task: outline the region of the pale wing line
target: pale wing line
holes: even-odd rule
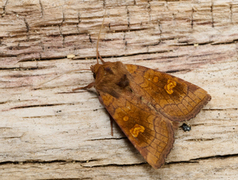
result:
[[[164,147],[162,147],[158,144],[153,141],[156,139],[158,139],[158,142],[159,141],[160,141],[166,144],[167,145],[169,144],[163,141],[159,140],[156,136],[154,136],[149,133],[153,139],[153,140],[151,141],[160,147],[164,149]],[[158,149],[156,149],[146,142],[143,142],[148,145],[142,148],[143,149],[149,146],[157,152],[158,151],[159,153]],[[145,110],[136,105],[130,101],[127,98],[125,99],[136,107],[142,110],[142,111],[146,111]],[[152,155],[159,159],[161,157],[156,156],[150,151],[148,149],[146,150],[152,154],[150,155]],[[164,137],[169,139],[169,137],[167,137],[160,133],[156,132],[156,134],[158,134]],[[135,118],[130,116],[133,120],[134,123],[138,123],[139,122],[135,121]],[[117,107],[118,107],[128,115],[129,114],[125,112],[121,107],[117,105]],[[113,98],[113,102],[110,104],[118,104],[116,103],[115,102],[115,101]],[[145,121],[149,124],[152,124],[154,127],[154,124],[150,123],[147,121]],[[114,106],[113,105],[114,111],[115,112],[116,107]],[[149,129],[151,131],[149,127],[147,125],[147,129]],[[144,133],[139,134],[144,136],[142,137],[146,137],[142,134]],[[146,112],[148,112],[147,110]],[[149,113],[151,113],[150,111]]]
[[[147,142],[144,143],[148,145],[146,146],[141,148],[143,149],[148,147],[148,146],[155,150],[156,152],[160,152],[162,155],[162,153],[165,148],[168,144],[169,143],[159,140],[157,137],[153,136],[152,135],[153,139],[149,145]],[[157,140],[162,142],[166,144],[166,146],[164,147],[162,147],[158,144],[153,141],[156,139],[157,139]],[[155,148],[151,145],[153,143],[157,145],[157,146],[163,149],[162,151],[159,151],[159,150]],[[153,153],[147,149],[147,151],[151,153],[153,155],[159,159],[160,158]],[[144,137],[145,137],[143,134],[144,133],[139,134],[142,135]],[[165,137],[169,139],[169,137],[163,136]],[[162,134],[158,133],[156,134],[160,134],[160,135]],[[145,138],[145,140],[146,139],[148,138]]]
[[[180,111],[180,113],[181,111],[185,117],[187,115],[185,114],[184,113],[181,109],[180,109],[178,105],[182,104],[187,110],[188,110],[186,106],[181,103],[176,103],[172,97],[171,98],[169,94],[168,96],[170,100],[171,99],[173,101],[173,105],[176,105],[177,107]],[[157,87],[158,87],[158,89],[164,90],[162,88],[155,84],[150,80],[147,79],[147,80]],[[161,94],[164,98],[167,102],[168,102],[164,95],[162,93],[158,93]],[[166,105],[164,106],[171,106],[171,104],[169,103]],[[194,107],[185,100],[192,108]],[[184,94],[187,94],[182,90],[181,92]],[[183,98],[182,99],[183,101],[186,96]],[[193,101],[189,96],[188,97]],[[161,107],[160,105],[161,109],[164,109]],[[162,83],[161,80],[160,82]],[[143,72],[142,70],[141,72]],[[177,92],[179,92],[178,90]]]
[[[162,93],[163,90],[165,89],[163,89],[156,84],[154,84],[151,80],[147,79],[143,76],[143,78],[144,78],[149,82],[155,86],[159,89],[160,89]],[[169,98],[170,99],[173,101],[173,105],[176,105],[177,107],[180,111],[181,112],[184,114],[182,110],[179,108],[177,102],[176,104],[173,98],[172,98],[168,95],[167,95]],[[167,104],[169,104],[167,98],[165,98],[165,96],[161,93],[157,93],[156,91],[152,91],[156,93],[154,94],[159,94],[163,96],[163,97],[167,102]],[[136,70],[138,70],[143,73],[144,73],[144,71],[139,69],[141,69],[141,67],[140,67]],[[161,108],[162,109],[163,109],[160,105],[160,104],[155,101]],[[148,69],[148,68],[143,67],[142,70],[143,68]],[[162,84],[161,80],[159,80],[161,83]],[[154,101],[152,97],[151,99]],[[150,74],[150,75],[154,76],[151,74]],[[157,72],[159,71],[154,71]],[[137,82],[136,84],[138,85]],[[150,94],[149,95],[151,98]],[[161,73],[160,71],[159,73]],[[158,74],[157,76],[159,76]],[[144,89],[143,87],[142,89]]]
[[[184,96],[186,97],[182,98],[182,102],[184,99],[192,108],[193,110],[194,108],[195,107],[197,106],[193,106],[185,99],[187,97],[196,104],[193,99],[192,99],[188,96]],[[189,111],[186,106],[181,103],[178,104],[181,104]],[[186,93],[182,91],[184,90],[179,89],[184,93]],[[188,92],[189,90],[189,85],[188,87]],[[176,90],[175,90],[175,91],[179,92]]]
[[[180,96],[181,98],[180,92],[181,90],[181,92],[186,95],[185,91],[183,89],[179,88],[180,90],[180,91],[178,91],[175,89],[173,90],[177,91]],[[182,98],[181,102],[184,100],[192,107],[193,110],[194,106],[193,106],[185,99],[186,97],[185,95],[184,98]],[[178,108],[178,105],[182,104],[180,105],[182,105],[189,111],[186,106],[181,103],[179,103],[178,104],[174,102],[177,106]],[[182,80],[180,78],[174,77],[177,78],[178,80]],[[192,100],[188,95],[188,99],[189,97],[193,102],[193,98]],[[171,106],[169,104],[165,106]],[[189,85],[188,87],[188,92],[189,90]],[[161,79],[160,82],[162,83]],[[169,97],[171,96],[169,95],[168,95]],[[158,72],[161,73],[163,72]],[[174,101],[172,98],[171,99]],[[194,103],[196,104],[195,101]],[[178,81],[177,83],[179,83]],[[181,109],[180,110],[181,112]]]
[[[132,118],[134,123],[138,123],[141,124],[137,121],[136,120],[138,119],[131,116],[125,111],[119,106],[118,107],[123,111],[124,111],[125,114],[129,115],[129,117],[131,117]],[[155,130],[156,134],[158,134],[166,138],[170,138],[169,137],[165,136],[162,134],[156,131]],[[141,108],[137,106],[133,103],[127,99],[126,100],[135,106],[143,111],[143,109],[141,109]],[[155,139],[157,139],[157,137],[152,135],[153,134],[149,133],[151,136],[152,137]],[[146,126],[148,130],[153,131],[147,126]],[[150,123],[147,121],[146,120],[147,123],[153,125],[154,127],[154,124]],[[166,144],[167,144],[167,143],[163,141],[158,139],[160,141]],[[160,144],[158,144],[154,142],[154,143],[158,145],[159,147],[163,148],[160,146],[159,145]],[[145,142],[147,145],[148,146],[149,146],[151,145]],[[142,132],[141,134],[145,137]],[[151,147],[154,149],[152,146]],[[147,110],[146,112],[148,112]]]
[[[137,121],[135,121],[139,119],[137,118],[136,118],[132,116],[131,116],[119,106],[118,106],[123,112],[131,118],[132,118],[134,123],[142,124],[140,123]],[[147,121],[146,120],[147,124],[150,124],[154,126],[154,124]],[[167,137],[160,133],[159,134],[156,130],[156,133],[161,135],[167,138]],[[148,129],[151,131],[153,130],[150,130],[151,129],[147,126],[146,125],[147,129]],[[144,110],[137,106],[136,107],[142,110],[143,112]],[[157,138],[151,134],[150,133],[151,136]],[[127,100],[127,101],[131,103],[131,102]],[[132,104],[134,105],[133,102]],[[161,129],[163,129],[162,127]]]
[[[157,143],[153,141],[156,139],[161,142],[162,142],[167,145],[168,143],[163,141],[159,139],[155,136],[152,136],[153,138],[152,142],[158,146],[159,147],[163,148],[163,149],[165,148],[161,146]],[[145,147],[149,146],[156,150],[158,149],[155,149],[155,148],[150,145],[152,144],[145,143],[148,145]],[[141,135],[146,139],[149,139],[145,137],[147,136],[143,135],[143,133],[139,134]],[[167,137],[159,133],[156,134],[160,134],[160,135],[169,139],[169,137]]]
[[[194,109],[200,104],[202,103],[196,103],[193,99],[188,96],[187,96],[190,100],[194,102],[195,106],[194,106],[190,105],[190,104],[187,100],[183,98],[183,100],[185,100],[190,106],[192,106],[192,109]],[[201,99],[201,98],[196,95],[191,91],[189,92],[191,93],[197,98],[201,101],[203,101],[206,97],[206,93],[204,97],[204,98]],[[203,95],[205,94],[200,92],[198,92]],[[188,86],[188,91],[190,88],[190,86]]]
[[[165,147],[169,144],[165,142],[158,139],[160,141],[166,144],[167,145],[164,147],[162,147],[158,144],[153,141],[158,138],[155,137],[152,141],[152,143],[150,144],[148,146],[141,148],[143,149],[148,147],[149,146],[154,149],[156,152],[160,152],[160,154],[162,154],[164,150],[165,148]],[[162,148],[163,150],[162,151],[158,151],[160,150],[153,148],[155,147],[153,147],[150,145],[153,143],[154,143],[156,144],[157,146]],[[158,158],[158,159],[161,158],[157,156],[153,153],[147,149],[148,152],[150,152],[150,154]],[[169,137],[164,136],[164,137],[168,138],[169,141]],[[142,135],[144,136],[143,133]]]
[[[184,113],[179,107],[180,104],[184,106],[183,107],[189,111],[185,105],[181,103],[176,103],[173,98],[172,98],[168,95],[171,100],[173,101],[173,105],[177,105],[176,106],[180,111],[181,112],[182,112],[184,116],[188,115]],[[196,104],[195,101],[188,96],[184,96],[181,101],[185,100],[192,108],[193,110],[194,108],[195,107],[197,106],[193,106],[185,99],[187,97]],[[151,81],[147,79],[149,81],[153,84],[160,89],[164,90],[158,86]],[[160,94],[164,97],[164,99],[168,102],[164,95],[162,95],[162,93],[158,93]],[[171,106],[171,103],[166,104],[168,105],[164,105],[167,106]],[[183,94],[187,94],[182,90],[180,89]],[[180,94],[180,93],[178,90],[177,92]],[[162,110],[164,109],[160,106]],[[189,87],[188,85],[188,89],[189,91]],[[158,103],[157,103],[158,105],[160,104]],[[195,96],[197,97],[196,94]]]
[[[151,99],[152,103],[153,102],[155,103],[151,105],[155,108],[156,111],[156,108],[154,104],[158,104],[160,107],[160,109],[163,109],[158,102],[155,101],[149,93],[147,93],[147,91],[136,83],[135,83],[136,85],[143,89],[146,93],[147,94],[148,94]],[[152,89],[150,90],[156,93],[154,94],[158,94],[162,95],[167,102],[167,103],[171,105],[171,103],[168,103],[167,99],[166,99],[162,93],[159,93],[155,91]],[[174,102],[173,105],[177,106],[178,109],[184,114],[182,110],[179,108],[177,102],[176,104],[172,98],[169,98]],[[148,80],[151,84],[151,81],[147,79],[145,80]],[[160,86],[159,89],[161,89]],[[136,81],[132,81],[134,82]]]
[[[142,69],[144,69],[148,70],[148,68],[140,66],[139,65],[139,69],[137,66],[137,70],[143,73],[146,72]],[[156,86],[160,89],[162,89],[162,88],[158,86],[151,81],[147,79],[147,80]],[[177,106],[180,111],[183,113],[179,107],[176,105],[178,105],[178,104],[174,102],[173,104]],[[193,107],[189,102],[185,100],[190,106],[194,109],[194,105]],[[164,98],[168,103],[168,101],[167,100],[162,93],[160,93]],[[196,104],[193,99],[191,99],[188,95],[188,99],[189,98]],[[163,72],[156,71],[155,72],[161,73]],[[185,94],[186,94],[183,90],[181,91]],[[150,96],[151,98],[150,94],[146,93]],[[160,109],[163,109],[160,105],[158,105],[162,108]],[[194,93],[193,94],[197,97]],[[183,99],[184,101],[185,96]],[[135,83],[135,84],[139,85],[136,83]],[[171,97],[170,99],[172,99],[174,101]],[[175,78],[177,78],[176,76]],[[179,77],[178,79],[180,79]],[[142,89],[144,89],[143,87]],[[180,102],[179,104],[181,104]]]
[[[201,92],[197,92],[199,93],[204,95],[205,94]],[[201,99],[197,96],[200,100],[203,100],[205,98]],[[196,96],[194,93],[193,94]],[[202,88],[201,87],[201,89],[202,89]],[[205,90],[204,89],[204,91],[205,91]],[[206,97],[206,96],[205,95],[205,97]]]
[[[184,96],[186,97],[182,98],[182,100],[185,100],[192,108],[193,109],[198,105],[193,99],[188,96]],[[189,111],[187,112],[191,112],[187,109],[188,108],[181,103],[177,103],[179,104],[175,103],[175,102],[171,97],[170,99],[174,102],[173,105],[176,105],[179,110],[184,114],[184,116],[188,115],[183,113],[183,111],[177,106],[180,104],[181,104]],[[194,102],[195,106],[192,106],[185,98],[187,97]],[[145,79],[147,80],[153,84],[157,87],[159,88],[157,89],[162,89],[162,88],[153,83],[151,80]],[[191,92],[192,94],[200,100],[202,100],[192,92]],[[167,100],[162,93],[160,93],[164,98],[167,102],[168,102]],[[136,69],[138,70],[143,73],[145,72],[139,69],[141,68]],[[161,107],[162,111],[164,109],[158,104],[160,103],[156,103]],[[182,91],[184,94],[186,93],[182,90]],[[151,98],[150,94],[146,93],[150,96]],[[189,91],[189,87],[188,85],[188,89]],[[135,84],[139,85],[136,83],[135,83]],[[153,92],[155,92],[157,94],[154,90]],[[153,107],[155,108],[154,105]],[[143,87],[142,89],[144,89]],[[171,106],[170,104],[169,106]]]
[[[149,68],[143,67],[141,70],[141,67],[140,67],[136,70],[138,70],[143,73],[145,72],[142,70],[144,68],[147,69]],[[176,104],[172,98],[169,99],[173,100],[175,106],[176,105],[178,107],[182,113],[183,113],[180,108],[179,108],[177,102]],[[162,88],[158,86],[151,81],[147,79],[149,81],[160,89],[162,89]],[[189,102],[185,100],[189,105],[194,109],[194,105],[193,107],[190,103],[188,103]],[[188,99],[189,98],[196,104],[193,99],[191,99],[188,95]],[[185,94],[186,94],[183,90],[179,89]],[[162,95],[164,98],[168,103],[167,99],[165,99],[166,98]],[[186,108],[187,107],[182,104],[182,103],[178,103],[181,104]],[[180,79],[180,78],[175,77],[175,78]],[[198,97],[194,94],[193,92],[194,96]],[[159,80],[160,82],[162,81],[160,80]],[[184,99],[185,97],[184,96],[183,101]],[[154,71],[157,72],[159,71]],[[158,72],[161,73],[163,72]],[[189,85],[188,88],[189,90]],[[201,100],[200,97],[199,99]],[[163,109],[161,106],[160,107]]]
[[[155,102],[156,105],[157,103],[160,107],[160,109],[164,109],[160,106],[160,104],[155,101],[149,93],[147,93],[147,91],[139,85],[134,81],[133,81],[136,85],[143,89],[146,93],[147,94],[148,94],[151,99],[151,101]],[[173,105],[177,106],[177,107],[180,111],[185,117],[185,115],[181,109],[179,108],[177,103],[175,103],[174,99],[170,98],[170,96],[167,96],[174,102]],[[155,84],[150,80],[147,79],[143,77],[145,79],[149,82],[157,87],[158,89],[163,90],[163,89]],[[150,89],[154,92],[156,93],[154,94],[158,94],[162,95],[167,102],[169,104],[167,100],[167,98],[165,98],[165,96],[161,93],[159,93],[155,91],[152,89]],[[140,72],[144,73],[145,72],[140,70]],[[156,109],[154,106],[154,105],[152,106]],[[139,70],[139,69],[140,68],[136,69]]]
[[[144,87],[143,89],[142,87],[139,85],[145,82],[143,81],[142,83],[138,84],[133,80],[134,83],[146,92],[146,95],[147,93],[152,100],[154,100],[150,97],[152,96],[148,93],[147,92]],[[140,67],[136,69],[143,73],[145,72],[141,70],[140,71]],[[162,93],[160,93],[164,98],[168,103],[168,101],[167,100]],[[143,79],[145,79],[149,82],[151,83],[151,81],[143,77]],[[154,94],[160,94],[154,91],[152,91],[156,93]],[[162,109],[163,109],[160,105],[158,102],[157,105],[158,103],[161,108]],[[159,89],[163,89],[161,88],[157,86]],[[152,83],[152,84],[156,86],[156,85]],[[136,71],[135,74],[137,74]]]
[[[115,99],[112,100],[114,101],[110,104],[113,106],[114,112],[115,114],[115,109],[119,108],[127,115],[132,118],[134,123],[138,123],[141,124],[137,121],[135,121],[139,118],[135,118],[129,115],[128,112],[124,111],[121,107],[120,105],[119,107],[115,101]],[[142,112],[145,111],[148,113],[149,114],[152,112],[148,111],[144,110],[146,109],[143,109],[135,104],[131,102],[131,101],[124,97],[126,100],[126,101],[130,103],[142,111]],[[156,131],[155,131],[156,133],[164,137],[169,138],[160,133]],[[150,125],[154,126],[154,124],[149,122],[149,120],[148,122],[146,117],[146,120],[147,124],[152,124]],[[150,129],[148,130],[153,131],[147,126],[146,125],[147,129]],[[125,106],[122,107],[126,107],[129,111],[130,109]],[[155,116],[156,119],[156,114],[152,114],[154,113],[151,114]],[[150,135],[155,138],[157,138],[151,134]],[[116,108],[114,105],[114,104],[118,106]],[[162,141],[162,142],[166,143],[163,141]],[[160,128],[163,129],[165,128]],[[161,116],[163,116],[162,114]]]

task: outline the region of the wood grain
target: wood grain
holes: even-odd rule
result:
[[[238,172],[238,142],[237,138],[238,124],[237,100],[238,96],[238,62],[237,57],[238,1],[234,0],[206,1],[77,1],[55,1],[32,0],[10,1],[5,0],[0,2],[0,110],[1,114],[0,129],[0,169],[1,179],[44,179],[65,178],[112,179],[116,178],[125,179],[173,179],[177,178],[190,179],[236,179]],[[160,170],[155,170],[150,167],[118,128],[114,125],[114,136],[111,136],[109,117],[99,102],[95,93],[84,91],[73,94],[72,89],[86,85],[94,80],[89,70],[90,66],[95,63],[97,37],[105,10],[106,9],[105,23],[100,42],[99,51],[105,61],[121,61],[125,64],[137,64],[172,74],[197,85],[208,91],[213,98],[195,118],[187,122],[192,128],[188,133],[179,128],[175,135],[175,144],[164,166]],[[39,86],[38,85],[53,78],[58,75],[63,75],[58,78]],[[68,54],[75,54],[75,59],[67,59]]]

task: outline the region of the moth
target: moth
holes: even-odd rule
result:
[[[105,62],[100,55],[98,51],[98,43],[103,23],[102,24],[98,37],[96,54],[97,58],[97,63],[90,67],[95,80],[86,86],[74,89],[74,91],[81,89],[87,89],[94,87],[98,94],[99,101],[103,104],[107,111],[119,126],[131,142],[144,158],[152,167],[156,169],[162,166],[174,143],[174,124],[183,121],[188,120],[196,116],[202,108],[205,105],[211,100],[211,96],[203,89],[191,83],[171,75],[138,65],[128,64],[124,64],[120,61],[114,62]],[[98,60],[100,58],[102,64],[100,64]]]

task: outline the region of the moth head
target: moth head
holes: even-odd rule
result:
[[[96,64],[91,66],[91,70],[93,73],[94,79],[101,78],[104,76],[112,75],[114,74],[114,70],[115,68],[110,64],[112,63],[107,63],[103,64]]]
[[[93,72],[93,76],[95,80],[97,75],[97,74],[100,67],[101,66],[103,65],[99,64],[96,64],[94,65],[93,65],[90,67],[92,72]]]

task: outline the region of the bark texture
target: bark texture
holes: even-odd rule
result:
[[[238,89],[238,71],[237,48],[238,34],[238,0],[188,1],[87,1],[71,0],[67,1],[59,0],[1,0],[0,5],[0,110],[1,115],[0,124],[0,169],[1,179],[58,179],[69,178],[92,179],[221,179],[236,179],[238,172]],[[105,19],[98,50],[105,61],[120,61],[126,64],[137,64],[172,74],[197,85],[208,91],[212,99],[195,118],[187,122],[193,129],[186,133],[180,128],[176,131],[174,147],[166,160],[166,164],[162,168],[155,170],[150,167],[118,128],[114,125],[114,137],[111,133],[109,117],[94,92],[82,91],[75,93],[72,89],[86,85],[93,81],[90,66],[96,62],[96,44],[104,13]],[[70,59],[68,55],[75,55],[74,59]]]

